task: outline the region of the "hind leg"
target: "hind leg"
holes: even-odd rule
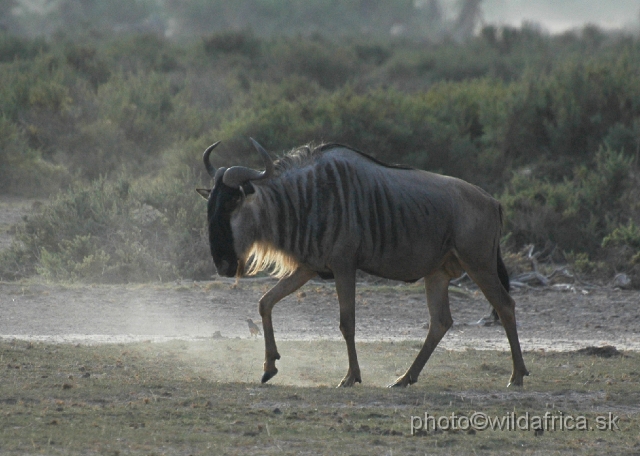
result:
[[[348,387],[352,386],[356,383],[362,383],[360,371],[355,344],[355,303],[356,269],[352,267],[345,267],[342,271],[338,269],[334,269],[335,281],[340,310],[340,322],[339,326],[345,340],[347,348],[349,367],[347,373],[337,387]]]
[[[513,364],[513,372],[508,386],[514,385],[519,386],[523,386],[523,377],[529,375],[524,363],[523,359],[516,327],[515,308],[515,303],[501,283],[497,273],[490,272],[490,268],[485,269],[480,271],[472,268],[465,268],[470,276],[480,288],[495,310],[504,328],[510,345]]]
[[[421,371],[442,338],[453,323],[451,315],[448,294],[448,290],[449,282],[451,277],[444,267],[424,279],[428,306],[430,317],[430,324],[427,336],[422,348],[411,366],[404,375],[397,379],[390,387],[404,387],[416,382]]]

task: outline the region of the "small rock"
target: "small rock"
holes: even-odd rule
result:
[[[616,274],[613,280],[613,285],[616,287],[624,288],[628,288],[631,284],[631,279],[626,274],[622,273],[617,273],[619,274]]]

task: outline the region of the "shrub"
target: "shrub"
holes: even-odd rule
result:
[[[37,273],[50,280],[80,280],[94,282],[113,283],[172,280],[180,277],[203,278],[211,274],[212,268],[204,234],[204,206],[191,185],[195,180],[192,174],[182,180],[167,180],[150,184],[146,182],[134,184],[123,178],[114,182],[100,179],[88,186],[76,185],[58,196],[41,213],[33,215],[18,229],[17,243],[0,255],[0,273],[5,276],[13,274],[13,278]]]
[[[68,87],[65,83],[66,74],[57,57],[47,54],[43,54],[31,61],[23,61],[17,60],[11,63],[0,64],[0,113],[14,121],[18,120],[18,115],[34,109],[49,110],[58,114],[62,113],[70,107],[73,100],[70,96]]]
[[[66,62],[75,69],[81,76],[86,78],[94,89],[109,79],[111,71],[108,63],[105,59],[98,55],[98,51],[94,47],[82,46],[73,46],[66,50]]]
[[[220,53],[225,54],[238,54],[253,58],[259,56],[261,43],[250,31],[241,32],[239,31],[223,32],[215,33],[203,39],[203,44],[205,52],[209,55],[215,57]]]
[[[594,59],[569,60],[555,68],[547,75],[532,74],[524,81],[526,89],[507,122],[505,145],[506,155],[517,167],[533,161],[548,160],[548,166],[541,172],[555,180],[562,180],[567,170],[587,160],[598,152],[603,143],[612,149],[632,154],[638,149],[636,120],[640,113],[640,105],[636,101],[640,95],[640,84],[636,75],[638,66],[630,63],[631,56],[623,51],[622,56]]]
[[[574,169],[572,178],[566,178],[563,182],[555,183],[534,177],[526,169],[519,173],[515,174],[501,199],[506,211],[506,227],[516,248],[531,243],[542,245],[549,240],[565,250],[580,253],[596,254],[606,235],[615,226],[628,216],[624,208],[621,204],[624,193],[628,191],[631,180],[630,171],[631,159],[618,152],[602,148],[595,157],[591,166],[582,165]]]
[[[29,147],[25,134],[12,122],[4,116],[0,116],[0,194],[18,194],[24,196],[47,196],[55,189],[60,188],[68,177],[67,171],[62,167],[54,165],[43,160],[37,152]]]
[[[640,227],[633,220],[629,220],[627,224],[621,224],[615,227],[602,241],[603,252],[602,255],[615,271],[625,271],[630,275],[633,287],[640,287]]]
[[[108,46],[104,52],[106,60],[113,62],[117,69],[125,73],[143,74],[148,73],[166,73],[175,71],[180,68],[179,58],[180,52],[167,40],[155,33],[143,33],[137,34],[125,33],[120,38],[108,42]]]
[[[574,271],[583,274],[590,276],[600,277],[604,274],[610,274],[612,270],[613,270],[609,264],[603,261],[592,261],[587,253],[584,252],[580,253],[569,252],[564,254],[568,263],[573,267]]]
[[[340,46],[333,42],[319,37],[312,39],[286,38],[275,40],[270,44],[268,57],[269,67],[267,71],[261,71],[258,77],[268,76],[272,80],[277,80],[294,75],[302,76],[316,82],[322,87],[329,89],[337,89],[354,77],[357,68],[356,64],[357,60],[355,53],[349,48]]]
[[[25,60],[34,58],[38,54],[47,50],[48,46],[43,38],[37,38],[33,40],[20,38],[3,31],[0,31],[0,62],[11,62],[17,59]]]
[[[635,224],[633,220],[631,220],[625,225],[621,225],[615,228],[611,233],[604,237],[602,244],[603,247],[623,246],[627,246],[636,252],[640,252],[640,228]]]
[[[392,55],[392,50],[387,46],[377,43],[359,43],[354,45],[354,51],[359,60],[363,61],[363,62],[375,65],[381,65],[387,61]]]

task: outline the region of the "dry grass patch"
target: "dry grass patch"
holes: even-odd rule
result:
[[[264,345],[259,341],[227,339],[196,342],[147,343],[91,346],[53,345],[25,342],[0,341],[0,453],[5,454],[272,454],[335,454],[512,453],[524,451],[532,454],[568,452],[631,454],[640,451],[639,425],[640,395],[640,356],[635,352],[607,359],[572,353],[525,353],[525,359],[532,373],[521,390],[506,389],[510,368],[508,353],[488,351],[449,352],[437,349],[417,384],[402,390],[384,388],[410,364],[419,346],[418,342],[358,344],[364,383],[350,389],[334,389],[348,365],[342,342],[280,342],[280,372],[268,386],[259,383]],[[597,416],[611,412],[619,418],[617,431],[548,431],[537,437],[533,430],[499,431],[430,430],[411,436],[411,416],[424,416],[425,412],[433,416],[468,416],[478,411],[497,418],[512,413],[583,415],[593,424]]]

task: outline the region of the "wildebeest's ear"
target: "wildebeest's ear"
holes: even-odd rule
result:
[[[204,199],[208,200],[211,192],[211,189],[196,188],[196,192],[201,195]]]

